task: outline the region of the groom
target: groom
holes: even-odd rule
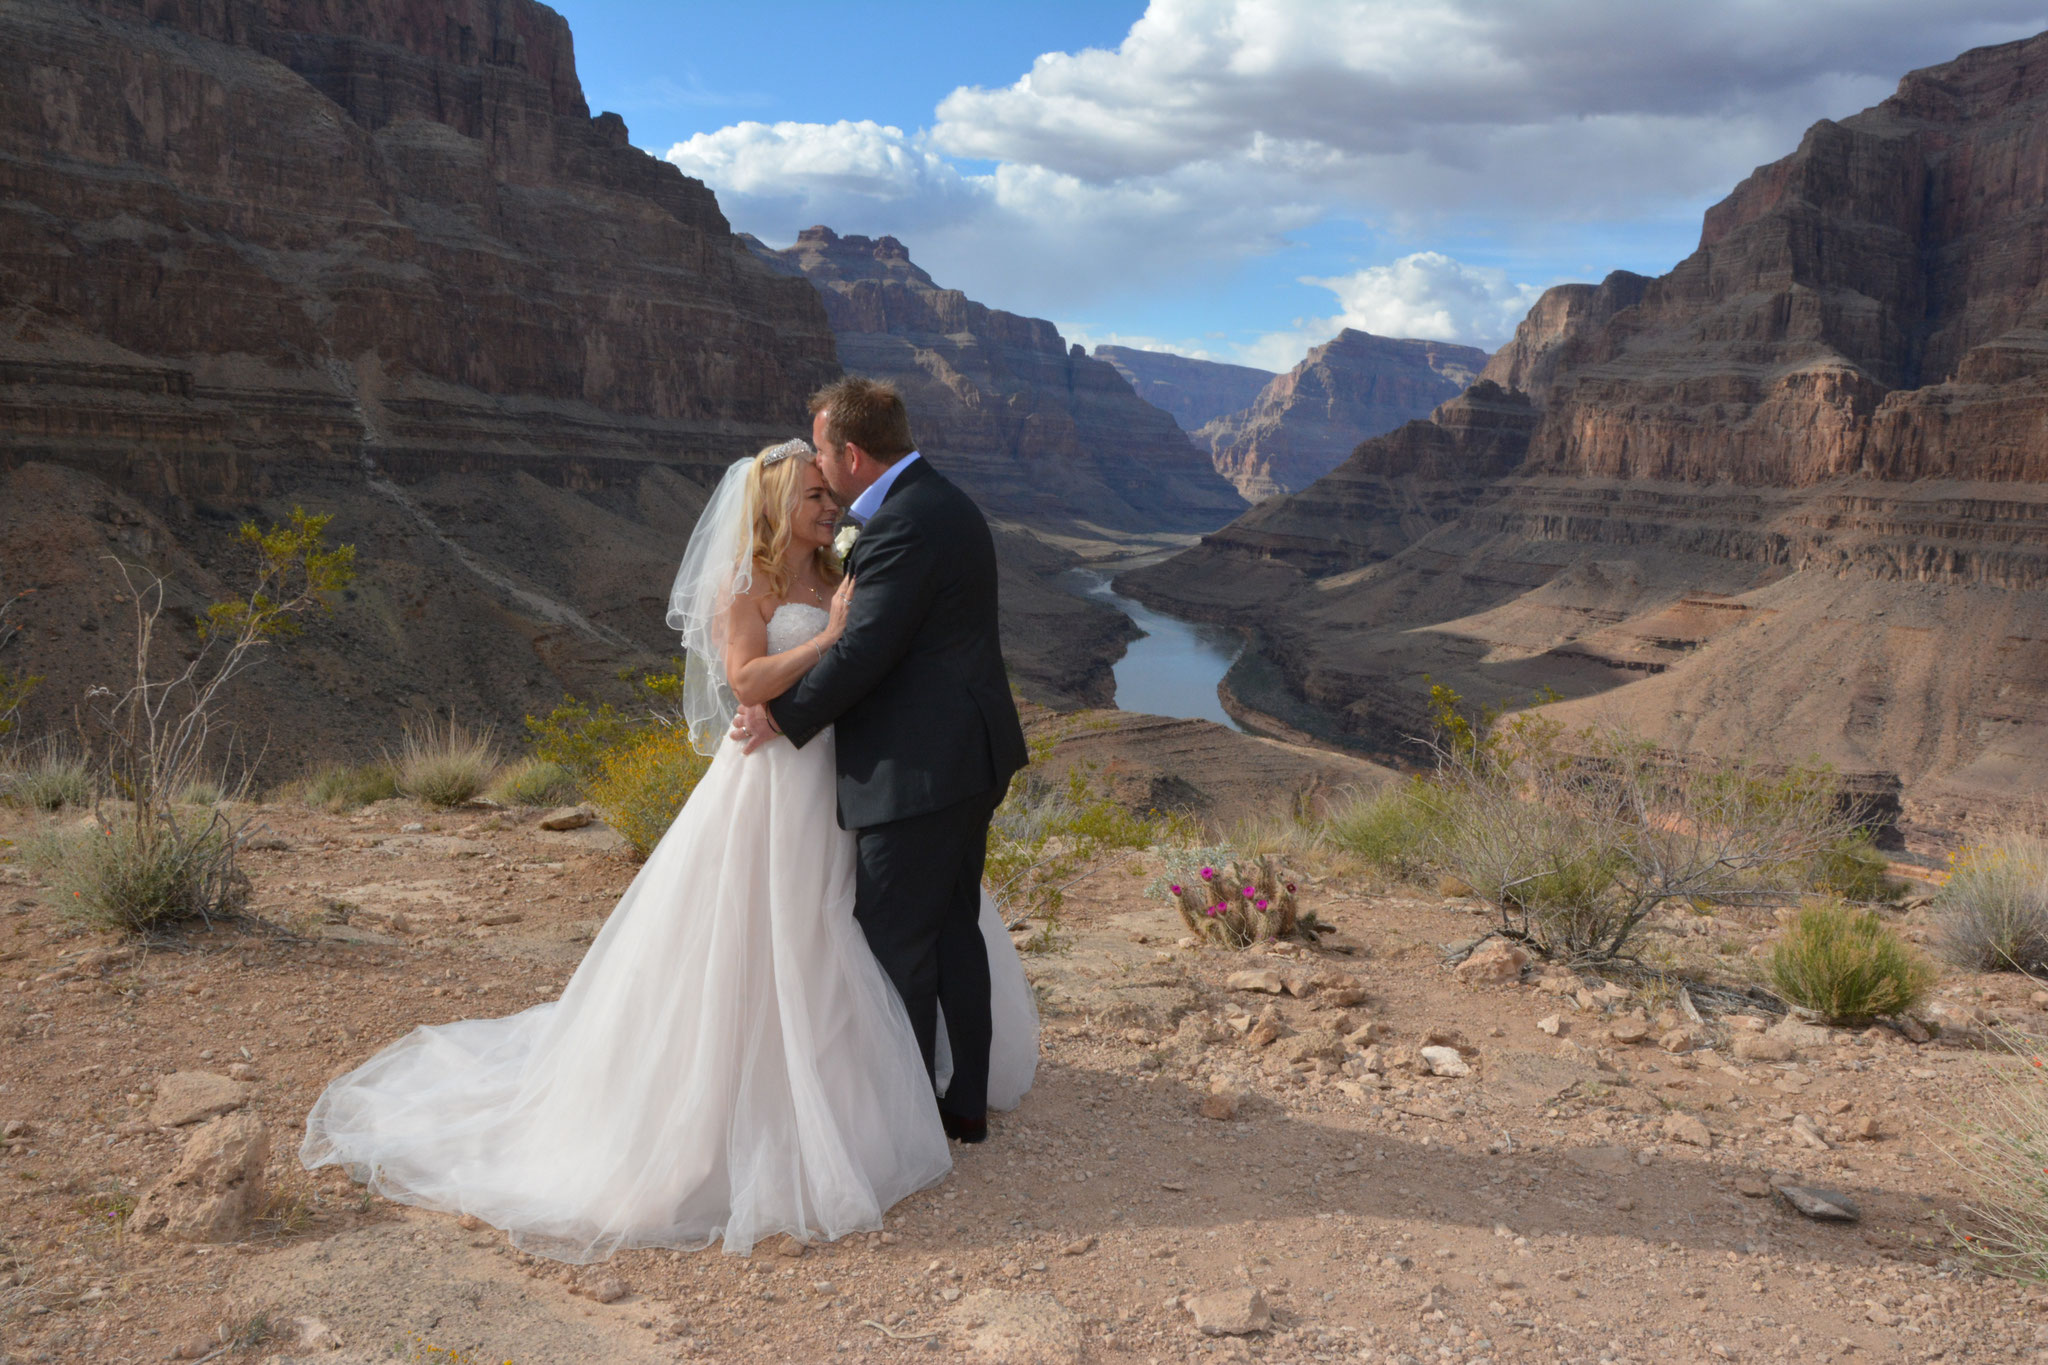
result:
[[[939,1107],[948,1136],[969,1143],[985,1140],[988,1059],[991,1036],[989,960],[978,922],[986,836],[992,814],[1027,755],[1000,651],[996,560],[990,531],[976,505],[916,453],[903,400],[892,385],[849,375],[810,399],[818,467],[830,489],[862,528],[846,567],[857,583],[844,634],[794,688],[765,706],[744,706],[734,724],[749,753],[778,731],[800,748],[827,725],[836,725],[838,822],[857,833],[858,863],[855,918],[902,997],[929,1071],[933,1069],[938,1011],[943,1010],[955,1072]]]

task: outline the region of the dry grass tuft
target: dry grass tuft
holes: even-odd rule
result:
[[[473,729],[465,725],[451,712],[444,724],[437,717],[407,728],[394,764],[398,791],[428,805],[444,808],[459,806],[483,792],[500,763],[491,728]]]
[[[26,757],[18,756],[0,764],[0,804],[23,809],[54,813],[66,806],[83,807],[91,804],[94,788],[91,769],[83,757],[54,744],[40,744]]]
[[[62,905],[71,917],[92,926],[127,933],[145,933],[176,921],[231,912],[239,907],[248,892],[248,882],[235,865],[236,828],[217,814],[186,817],[163,816],[148,826],[104,825],[89,833],[53,833],[24,843],[24,859],[66,895]]]
[[[1936,973],[1932,964],[1901,941],[1874,912],[1831,899],[1812,901],[1801,909],[1767,959],[1766,970],[1773,989],[1786,1000],[1841,1024],[1899,1015],[1918,1005],[1933,987]]]
[[[1991,1077],[1987,1092],[1974,1101],[1970,1120],[1955,1130],[1960,1141],[1949,1152],[1971,1179],[1976,1191],[1963,1210],[1971,1231],[1959,1234],[1963,1245],[1990,1272],[2022,1278],[2048,1280],[2048,1054],[2048,1040],[2018,1033],[1999,1033],[1999,1042],[2018,1060],[2018,1066],[1987,1068]]]
[[[400,795],[396,772],[389,761],[362,765],[330,764],[319,768],[281,793],[283,799],[295,799],[309,806],[339,814]]]

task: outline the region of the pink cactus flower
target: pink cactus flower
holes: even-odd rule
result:
[[[1257,908],[1262,911],[1268,909],[1268,901],[1261,899],[1255,902]]]
[[[1183,888],[1179,885],[1171,885],[1170,890],[1171,894],[1178,896],[1182,893]]]
[[[1215,874],[1214,869],[1209,867],[1204,867],[1200,870],[1200,874],[1204,880],[1212,880]]]

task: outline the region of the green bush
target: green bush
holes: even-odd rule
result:
[[[489,799],[503,805],[534,807],[550,807],[568,804],[578,799],[579,790],[575,775],[562,764],[534,756],[507,765],[487,792]]]
[[[139,934],[179,920],[227,912],[237,908],[247,893],[247,881],[235,866],[235,831],[224,819],[197,816],[180,819],[166,817],[141,830],[129,822],[83,834],[51,834],[25,843],[24,859],[65,895],[64,908],[72,917],[95,927]]]
[[[33,757],[0,767],[0,804],[23,809],[54,812],[66,806],[82,807],[90,804],[94,795],[91,769],[83,758],[51,745],[38,746]]]
[[[709,767],[710,760],[697,753],[682,730],[656,726],[624,746],[607,751],[601,757],[597,774],[585,789],[606,823],[628,840],[638,858],[645,859],[669,827]]]
[[[445,725],[435,717],[417,726],[408,726],[394,765],[399,792],[429,805],[445,808],[461,805],[483,792],[500,763],[490,728],[472,729],[464,725],[451,713]]]
[[[607,757],[633,746],[658,726],[651,719],[622,715],[608,701],[594,709],[573,696],[565,696],[563,703],[543,717],[525,716],[533,757],[568,769],[577,783],[585,788],[600,775]]]
[[[395,771],[388,761],[361,765],[332,764],[321,767],[296,785],[296,797],[305,804],[334,813],[342,813],[400,795]]]
[[[1951,963],[1973,970],[2017,970],[2031,973],[2048,967],[2048,845],[2032,839],[2011,838],[1988,845],[1970,847],[1951,857],[1950,876],[1936,897],[1933,909],[1939,928],[1938,951]]]
[[[1429,869],[1432,845],[1444,834],[1446,810],[1441,790],[1424,778],[1413,778],[1405,782],[1387,785],[1367,796],[1355,799],[1329,815],[1324,834],[1330,845],[1356,857],[1388,875],[1407,880],[1421,876]]]
[[[1936,973],[1931,963],[1903,943],[1873,911],[1856,908],[1834,898],[1807,903],[1784,933],[1766,961],[1771,987],[1784,999],[1836,1022],[1849,1023],[1900,1014],[1918,1005],[1933,987]]]
[[[1906,888],[1904,883],[1887,875],[1888,861],[1867,830],[1858,830],[1825,848],[1814,861],[1808,880],[1808,889],[1819,894],[1833,896],[1852,902],[1894,904],[1901,899]]]

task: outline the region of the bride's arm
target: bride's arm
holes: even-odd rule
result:
[[[728,682],[741,705],[764,703],[786,691],[814,665],[843,632],[845,610],[840,599],[850,596],[851,582],[843,583],[826,628],[801,644],[777,654],[767,654],[767,619],[773,604],[753,595],[737,598],[730,609],[726,658]]]

